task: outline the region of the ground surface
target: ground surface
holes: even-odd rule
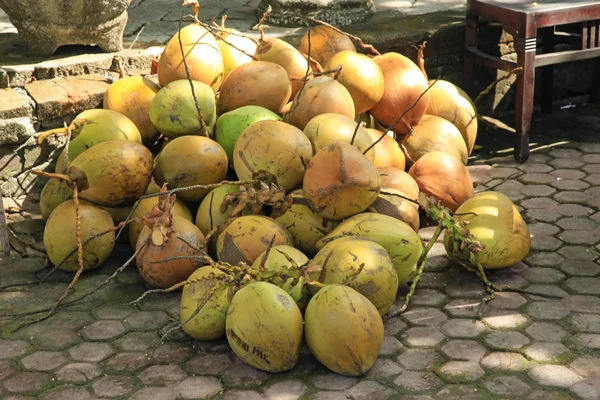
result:
[[[328,372],[305,350],[295,370],[272,376],[237,362],[224,340],[207,343],[188,340],[182,333],[174,333],[167,342],[153,348],[166,326],[178,318],[178,294],[157,295],[144,300],[139,307],[123,305],[143,293],[144,287],[134,266],[126,270],[105,290],[43,322],[11,334],[12,318],[0,318],[0,398],[82,399],[95,398],[166,399],[176,398],[277,399],[448,399],[600,399],[600,211],[600,106],[579,107],[555,112],[554,116],[537,115],[534,121],[533,154],[526,164],[516,164],[510,153],[501,153],[514,139],[508,131],[481,129],[478,141],[483,147],[469,163],[477,191],[494,186],[511,197],[519,206],[527,220],[533,238],[531,254],[519,265],[489,275],[495,282],[562,296],[562,301],[511,293],[502,294],[487,307],[483,321],[475,317],[484,289],[475,278],[447,261],[441,243],[434,246],[425,275],[408,312],[386,323],[386,338],[375,368],[362,378],[346,378]],[[0,307],[3,313],[38,309],[53,304],[72,276],[56,272],[45,284],[17,287],[0,291]],[[43,258],[33,256],[24,258],[15,253],[0,263],[1,286],[31,281],[47,273]],[[124,245],[113,260],[96,271],[82,275],[75,293],[87,292],[113,272],[131,253]],[[39,242],[44,223],[34,215],[10,215],[11,227],[24,241]],[[420,231],[425,240],[433,231],[428,228]]]

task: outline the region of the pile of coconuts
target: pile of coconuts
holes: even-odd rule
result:
[[[498,191],[475,193],[466,165],[477,135],[477,113],[467,94],[448,81],[428,79],[423,68],[402,53],[367,54],[346,36],[329,27],[319,25],[305,34],[298,49],[279,39],[254,40],[224,26],[214,29],[195,22],[178,31],[166,46],[158,63],[157,79],[140,76],[121,77],[107,89],[102,108],[83,111],[68,128],[72,137],[56,164],[56,174],[84,173],[88,185],[78,192],[84,271],[101,267],[119,239],[131,245],[139,273],[151,288],[181,287],[181,329],[196,340],[213,340],[226,337],[234,353],[247,364],[268,372],[290,371],[298,362],[303,342],[323,365],[337,373],[354,377],[366,373],[375,362],[384,338],[383,318],[395,301],[399,287],[412,281],[424,247],[418,233],[422,223],[417,199],[423,193],[469,222],[469,232],[487,247],[477,257],[484,268],[508,268],[528,255],[530,242],[527,226],[512,201]],[[45,220],[44,243],[51,263],[66,271],[77,271],[75,202],[72,188],[59,178],[49,179],[41,194],[40,207]],[[451,257],[461,244],[447,235],[444,244]],[[117,240],[114,227],[125,221],[129,222]],[[272,177],[270,182],[255,181],[262,172]],[[164,195],[166,189],[178,189],[177,193]]]

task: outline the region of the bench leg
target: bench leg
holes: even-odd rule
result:
[[[473,84],[475,72],[475,58],[466,50],[464,54],[463,85],[462,89],[470,95],[473,95]],[[469,46],[477,47],[478,43],[478,34],[477,30],[478,20],[478,15],[467,11],[465,30],[465,47],[471,47]]]
[[[524,162],[529,158],[529,134],[533,110],[534,96],[535,70],[535,65],[536,37],[525,39],[520,37],[516,39],[516,48],[518,57],[517,64],[523,69],[517,79],[516,98],[516,133],[517,137],[514,151],[514,155],[517,161]]]

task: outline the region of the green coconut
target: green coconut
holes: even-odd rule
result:
[[[301,251],[293,247],[285,245],[273,246],[269,252],[265,251],[255,260],[252,266],[254,270],[258,270],[262,268],[266,270],[286,272],[307,264],[309,260]],[[303,290],[306,279],[301,275],[297,280],[293,278],[281,279],[271,282],[285,289],[298,304],[302,310],[306,305],[306,301],[307,297]]]
[[[233,352],[244,362],[258,369],[269,372],[280,372],[292,369],[298,363],[302,341],[303,329],[302,315],[293,298],[282,288],[266,282],[253,282],[238,291],[233,298],[227,313],[226,326],[226,335]]]
[[[349,376],[359,376],[370,370],[376,361],[383,342],[384,330],[382,319],[378,311],[368,298],[348,286],[342,285],[327,285],[314,296],[309,303],[305,312],[305,340],[312,354],[326,367],[339,374]]]
[[[327,235],[317,242],[317,250],[321,249],[329,242],[341,236],[358,236],[369,239],[379,244],[388,251],[397,274],[399,285],[403,285],[410,281],[416,271],[417,263],[423,251],[423,245],[420,238],[411,226],[400,220],[386,215],[374,213],[361,213],[343,221]]]
[[[235,143],[244,130],[256,122],[263,120],[281,120],[281,117],[275,113],[263,107],[251,105],[247,105],[233,110],[220,115],[216,122],[215,129],[215,140],[222,146],[226,153],[229,161],[229,165],[233,167],[233,154]]]
[[[186,284],[183,288],[180,309],[180,319],[182,323],[182,328],[185,333],[195,339],[202,340],[214,340],[225,336],[225,332],[227,311],[234,293],[232,287],[220,283],[216,276],[225,275],[222,271],[211,266],[206,266],[195,271],[187,280],[196,282]]]
[[[316,242],[332,230],[338,223],[338,221],[331,220],[317,214],[311,210],[302,189],[297,189],[290,193],[293,200],[292,206],[281,216],[275,219],[285,227],[292,236],[294,242],[294,246],[310,257],[316,254]]]
[[[43,219],[47,219],[55,208],[60,204],[73,197],[73,191],[67,185],[65,181],[57,178],[50,178],[44,186],[40,195],[40,199],[39,203],[40,207],[40,211]]]
[[[310,264],[312,268],[309,276],[312,281],[316,281],[326,284],[346,284],[365,296],[373,303],[382,316],[387,313],[395,300],[398,288],[398,277],[388,251],[376,242],[360,237],[342,237],[328,243],[320,250]]]
[[[150,121],[165,137],[172,138],[187,135],[197,135],[212,136],[213,128],[217,119],[215,95],[212,88],[203,82],[193,81],[194,93],[201,113],[199,114],[192,92],[189,80],[176,80],[163,87],[155,96],[149,110]],[[205,131],[201,122],[200,115],[203,119],[208,132]]]
[[[47,220],[44,231],[43,241],[49,259],[54,265],[58,265],[77,247],[76,236],[76,208],[73,200],[67,200],[56,207]],[[114,223],[110,214],[106,211],[85,201],[80,201],[79,209],[81,224],[81,240],[83,244],[93,236],[114,227]],[[103,264],[112,253],[115,242],[115,232],[111,231],[95,238],[83,245],[83,257],[84,271],[95,269]],[[77,252],[73,252],[59,268],[65,271],[74,272],[79,269]]]
[[[229,221],[225,226],[223,231],[219,234],[216,245],[216,250],[219,261],[234,264],[238,264],[243,262],[251,266],[258,256],[268,249],[269,244],[272,240],[274,245],[293,245],[293,241],[291,236],[287,230],[279,223],[271,218],[262,216],[252,215],[247,216],[242,216]]]

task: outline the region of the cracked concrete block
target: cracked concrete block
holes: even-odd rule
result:
[[[5,119],[0,118],[0,145],[13,144],[21,143],[26,140],[35,133],[35,128],[32,119],[28,116],[15,118]]]

